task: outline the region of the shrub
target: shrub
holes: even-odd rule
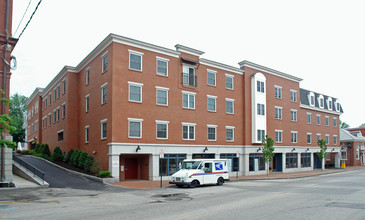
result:
[[[84,166],[85,161],[88,156],[89,156],[87,152],[83,151],[80,151],[80,153],[78,161],[78,167],[83,168]]]
[[[40,149],[41,145],[40,144],[36,144],[34,149],[35,153],[40,153]]]
[[[94,158],[92,156],[88,155],[84,162],[83,167],[85,171],[89,172],[94,162]]]
[[[103,178],[107,178],[111,176],[111,172],[109,171],[100,171],[99,173],[99,177]]]
[[[52,155],[53,161],[62,161],[64,160],[64,156],[62,152],[62,151],[58,145],[54,150]]]
[[[70,159],[70,163],[75,166],[79,165],[78,164],[78,163],[80,152],[79,150],[75,150],[72,154],[72,155]]]
[[[69,164],[72,155],[74,151],[73,148],[72,150],[71,148],[67,154],[66,159],[65,157],[66,162],[68,162]]]
[[[21,153],[21,154],[26,155],[33,155],[35,151],[33,150],[23,150]]]
[[[51,156],[50,150],[48,144],[42,144],[41,147],[41,153],[40,151],[41,154],[46,156],[49,157]],[[44,158],[46,158],[45,156]]]
[[[98,160],[99,159],[94,159],[94,160],[90,168],[90,172],[92,172],[94,174],[98,174],[102,169]]]

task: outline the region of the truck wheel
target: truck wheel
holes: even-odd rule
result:
[[[221,176],[217,181],[217,185],[219,186],[223,185],[224,181],[224,180]]]
[[[191,183],[190,187],[193,188],[199,185],[199,182],[197,180],[193,180]]]

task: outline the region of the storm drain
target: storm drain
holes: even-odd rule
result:
[[[174,201],[191,200],[193,199],[187,195],[189,194],[183,193],[178,193],[174,194],[158,194],[150,196],[154,199],[158,199],[152,203],[160,203],[166,201],[164,202]]]

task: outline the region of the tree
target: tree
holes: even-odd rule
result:
[[[322,170],[324,170],[324,166],[323,159],[326,158],[327,154],[327,148],[326,141],[322,139],[321,139],[317,141],[318,146],[320,147],[320,151],[318,152],[317,153],[318,158],[321,160],[322,164]]]
[[[267,176],[269,173],[269,162],[270,164],[273,158],[275,153],[274,154],[275,148],[273,147],[274,145],[274,140],[270,137],[267,135],[266,135],[264,140],[262,140],[263,149],[262,147],[263,157],[264,160],[267,164]]]
[[[17,128],[15,130],[9,133],[13,136],[13,141],[17,143],[18,142],[24,142],[25,138],[25,129],[22,128],[23,122],[23,115],[27,110],[26,102],[28,98],[26,96],[20,95],[17,93],[10,97],[9,112],[9,114],[12,120],[10,121],[10,125],[11,125]]]
[[[1,134],[6,131],[11,132],[15,130],[16,128],[8,123],[11,121],[11,117],[9,115],[5,114],[2,115],[0,115],[0,132]],[[0,147],[4,147],[13,148],[16,146],[16,143],[11,141],[7,140],[0,139]],[[0,105],[1,107],[2,103],[7,104],[11,101],[5,98],[0,98]],[[2,94],[6,94],[5,93],[4,91],[0,89],[0,93]]]
[[[344,122],[340,120],[340,127],[344,129],[346,129],[350,127],[350,125],[345,122]]]

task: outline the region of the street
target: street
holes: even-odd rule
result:
[[[208,186],[193,188],[178,188],[173,186],[160,189],[143,190],[119,188],[104,191],[98,190],[86,190],[67,188],[50,188],[27,190],[0,191],[0,218],[5,219],[343,219],[365,219],[365,173],[363,169],[319,176],[295,179],[246,181],[226,183],[222,186]]]

